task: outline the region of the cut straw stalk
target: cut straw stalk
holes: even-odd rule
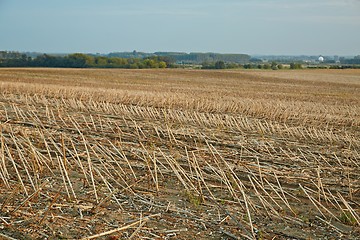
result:
[[[17,207],[11,212],[14,213],[17,211],[23,206],[37,194],[41,191],[44,186],[49,182],[47,180],[43,182],[36,191],[29,196]]]
[[[101,233],[97,234],[87,237],[80,239],[83,240],[88,240],[105,236],[122,231],[133,227],[139,224],[141,225],[144,222],[146,222],[150,220],[150,218],[161,216],[160,212],[159,214],[156,214],[150,215],[140,219],[139,220],[125,226],[121,227],[111,230]]]
[[[0,239],[11,240],[18,240],[16,239],[11,237],[4,234],[0,233]]]
[[[35,192],[36,188],[35,185],[31,176],[29,172],[29,164],[22,151],[19,145],[21,144],[21,141],[12,134],[10,135],[17,150],[18,155],[21,162],[25,170],[27,176]]]
[[[6,144],[5,147],[5,148],[8,155],[11,161],[16,172],[18,178],[21,184],[26,195],[28,195],[28,193],[23,181],[21,177],[16,164],[8,147],[7,146]]]
[[[352,216],[355,220],[358,225],[360,226],[360,219],[358,215],[350,205],[343,197],[339,192],[338,194],[337,194],[340,199],[345,206],[348,210]]]
[[[252,235],[254,239],[256,239],[255,230],[254,232],[254,227],[253,225],[251,216],[248,204],[247,196],[246,196],[244,191],[242,189],[241,191],[242,195],[244,200],[247,214],[249,222],[249,223],[251,230]]]
[[[57,193],[54,197],[52,201],[45,210],[43,214],[43,217],[40,219],[39,224],[41,225],[44,220],[46,217],[51,208],[55,203],[60,195],[60,190],[62,189],[59,189]]]
[[[5,159],[5,146],[4,138],[2,132],[2,126],[0,125],[1,143],[0,157],[1,156],[0,162],[1,178],[2,179],[4,183],[7,188],[10,188],[10,186],[8,182],[8,179],[10,179],[10,176],[7,170]]]

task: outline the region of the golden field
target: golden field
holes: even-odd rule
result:
[[[144,70],[102,69],[4,69],[0,70],[0,238],[35,239],[287,239],[359,239],[360,234],[360,70],[221,70],[148,69]]]

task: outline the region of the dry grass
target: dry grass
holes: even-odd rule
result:
[[[31,239],[85,238],[156,239],[187,239],[191,236],[197,239],[281,239],[294,238],[298,239],[335,238],[358,239],[360,235],[360,176],[359,172],[360,146],[360,70],[246,71],[140,70],[46,69],[0,69],[0,223],[0,237]]]

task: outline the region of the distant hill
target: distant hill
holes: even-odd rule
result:
[[[132,51],[134,52],[114,52],[107,54],[106,54],[103,56],[110,57],[127,58],[139,58],[141,59],[151,57],[156,55],[152,53],[148,53],[142,52]]]

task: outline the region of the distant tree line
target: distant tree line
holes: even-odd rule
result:
[[[134,58],[122,58],[114,57],[94,56],[83,54],[78,53],[72,54],[65,56],[55,56],[46,54],[40,55],[35,58],[28,57],[24,54],[16,54],[12,52],[8,52],[8,54],[4,52],[0,52],[0,67],[48,67],[71,68],[128,68],[132,69],[149,68],[165,68],[169,65],[164,58],[160,57],[150,57],[142,59]]]
[[[268,69],[276,70],[283,69],[285,68],[283,64],[280,64],[274,61],[270,63],[263,63],[265,64],[257,63],[259,64],[251,63],[245,64],[243,67],[246,69],[261,69],[270,70]],[[291,66],[290,67],[291,69]]]
[[[14,51],[0,51],[0,59],[17,59],[26,58],[27,56],[26,54]]]
[[[328,68],[331,69],[360,69],[360,65],[332,65]]]
[[[157,56],[157,55],[152,53],[138,52],[135,50],[132,52],[115,52],[103,55],[103,56],[111,58],[115,57],[118,58],[127,58],[125,59],[134,58],[140,58],[140,59],[152,57]]]
[[[286,67],[282,64],[274,61],[270,63],[262,63],[258,62],[258,63],[253,62],[245,64],[227,63],[226,63],[222,61],[218,61],[214,63],[210,63],[206,62],[202,64],[202,69],[232,69],[237,68],[250,69],[254,69],[275,70],[279,70],[287,68],[290,69],[302,69],[303,67],[301,63],[291,63],[291,64],[286,66]]]
[[[228,69],[243,68],[243,66],[242,64],[234,63],[229,63],[222,61],[217,61],[215,62],[203,62],[201,65],[203,66],[200,68],[205,69]]]
[[[360,64],[360,55],[359,55],[357,56],[356,56],[352,59],[350,59],[340,58],[340,62],[343,64]]]
[[[239,63],[243,64],[249,62],[251,56],[244,54],[230,54],[208,53],[194,53],[172,52],[163,52],[147,53],[132,51],[134,52],[125,52],[111,53],[106,56],[110,57],[133,58],[138,58],[155,57],[153,56],[162,57],[166,57],[172,63],[196,64],[200,64],[205,62],[214,63],[220,61],[231,63]]]
[[[360,55],[356,56],[352,59],[346,58],[340,58],[340,63],[336,63],[332,62],[314,65],[301,62],[279,63],[273,60],[272,62],[264,62],[258,58],[252,58],[245,54],[227,54],[205,53],[196,53],[166,52],[144,53],[135,51],[131,52],[111,53],[106,55],[96,54],[86,54],[78,53],[67,55],[63,54],[54,55],[35,53],[23,53],[12,51],[0,51],[0,67],[49,67],[72,68],[126,68],[131,69],[154,68],[176,68],[180,67],[187,68],[218,69],[232,69],[236,68],[253,69],[270,69],[275,70],[287,68],[288,69],[296,69],[309,68],[313,69],[322,68],[342,69],[351,68],[360,68]]]
[[[67,55],[57,55],[43,54],[30,57],[25,54],[17,52],[0,51],[0,67],[49,67],[72,68],[131,68],[135,69],[140,68],[173,68],[181,66],[183,64],[201,64],[203,69],[214,69],[237,68],[242,67],[241,63],[243,64],[249,62],[250,56],[243,54],[227,54],[205,53],[194,53],[158,52],[151,54],[133,51],[133,52],[110,53],[106,55],[94,54],[84,54],[78,53]]]

